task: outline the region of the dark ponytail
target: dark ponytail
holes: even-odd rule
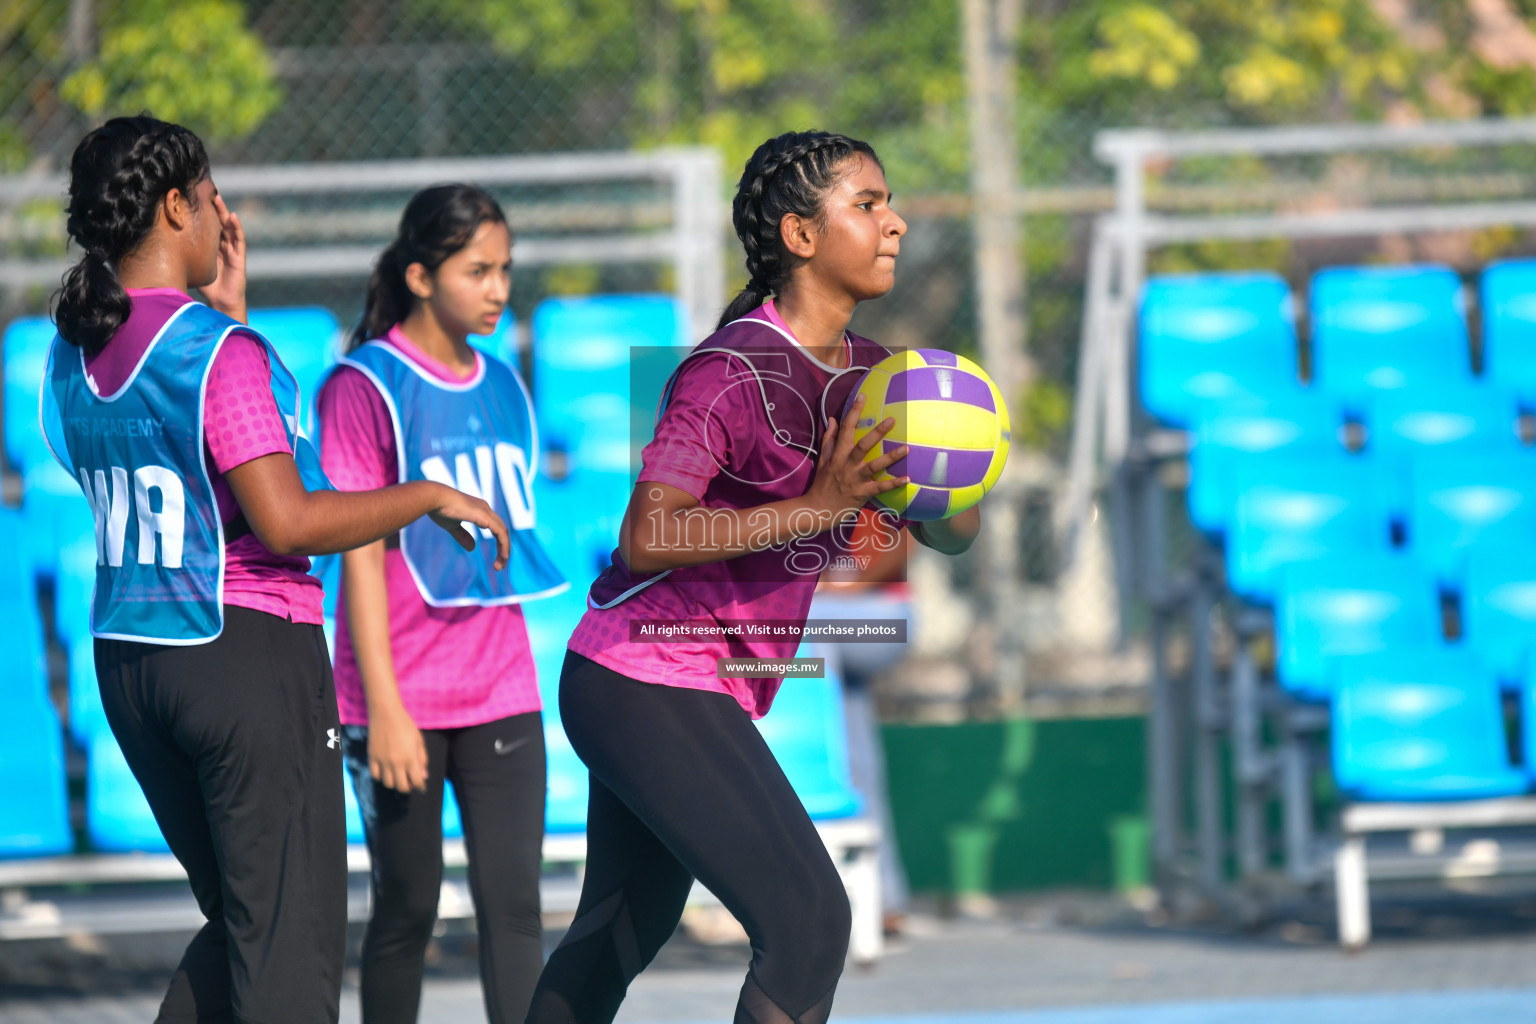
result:
[[[349,337],[348,351],[386,332],[409,315],[416,298],[406,284],[405,273],[412,263],[420,263],[429,272],[435,272],[446,260],[468,245],[483,222],[508,224],[499,202],[482,189],[468,184],[442,184],[421,190],[409,201],[403,213],[395,240],[380,254],[369,281],[362,318]]]
[[[62,338],[92,356],[99,353],[130,314],[130,299],[119,282],[116,265],[142,243],[154,226],[160,204],[172,189],[180,190],[191,204],[196,204],[195,186],[209,173],[209,162],[203,143],[189,129],[145,116],[114,118],[87,134],[78,144],[71,159],[67,229],[71,238],[85,253],[65,275],[53,299],[53,319]]]
[[[783,287],[795,262],[784,247],[780,227],[783,217],[791,213],[812,220],[820,218],[827,192],[838,179],[842,163],[857,154],[881,163],[870,144],[843,135],[821,131],[789,132],[762,143],[747,162],[732,205],[733,225],[745,249],[749,283],[727,306],[716,327],[716,331],[761,305]]]

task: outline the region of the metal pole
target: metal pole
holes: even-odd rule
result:
[[[1214,603],[1208,581],[1196,580],[1191,609],[1195,736],[1196,740],[1194,755],[1197,842],[1200,886],[1210,896],[1220,891],[1224,874],[1225,829],[1218,741],[1222,725],[1211,646],[1211,617]]]
[[[1023,0],[961,0],[962,30],[968,96],[972,185],[976,203],[973,224],[981,357],[1007,402],[1017,402],[1028,376],[1024,353],[1024,269],[1020,255],[1022,229],[1011,199],[1016,190],[1016,151],[1013,110],[1015,51]],[[978,564],[986,568],[982,576],[996,637],[995,697],[1002,708],[1016,708],[1022,703],[1025,671],[1018,614],[1020,588],[1017,474],[1005,473],[985,507]]]
[[[1153,609],[1151,630],[1152,664],[1151,690],[1146,722],[1146,766],[1154,875],[1158,882],[1165,884],[1173,882],[1180,843],[1181,822],[1177,760],[1177,709],[1172,682],[1167,671],[1166,644],[1168,632],[1164,609]]]
[[[77,63],[83,62],[91,56],[95,42],[95,17],[93,0],[70,0],[66,39],[66,50],[71,61]]]
[[[1266,829],[1264,820],[1267,773],[1264,755],[1260,745],[1260,699],[1258,673],[1249,650],[1253,632],[1240,623],[1230,699],[1233,773],[1236,784],[1236,838],[1240,877],[1251,879],[1263,871],[1267,857]]]
[[[1061,537],[1062,571],[1067,571],[1074,562],[1097,480],[1099,443],[1102,437],[1102,420],[1105,401],[1103,364],[1105,359],[1107,306],[1110,301],[1110,280],[1113,269],[1115,236],[1102,218],[1094,224],[1085,285],[1085,309],[1080,338],[1079,360],[1065,499],[1059,516],[1057,533]]]
[[[712,151],[679,153],[673,183],[675,266],[677,277],[677,292],[689,315],[690,343],[701,340],[711,332],[725,302],[725,263],[722,215],[724,204],[721,188],[721,166],[718,154]]]

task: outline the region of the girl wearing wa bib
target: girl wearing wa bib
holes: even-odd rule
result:
[[[218,195],[201,142],[187,129],[145,117],[113,119],[84,137],[72,157],[68,228],[85,255],[66,276],[54,307],[58,330],[39,397],[44,433],[61,464],[79,482],[96,520],[97,569],[91,616],[97,674],[107,721],[206,917],[169,986],[157,1020],[336,1021],[346,918],[346,871],[337,710],[323,633],[321,584],[308,573],[308,557],[364,544],[427,515],[473,549],[463,521],[492,530],[505,559],[506,527],[486,503],[433,481],[351,495],[332,491],[298,422],[299,396],[293,379],[264,339],[245,325],[244,231]]]
[[[768,140],[748,160],[733,205],[733,223],[746,251],[750,284],[723,313],[715,333],[685,359],[671,382],[609,567],[592,586],[588,610],[571,638],[560,687],[561,723],[589,770],[588,861],[576,920],[544,969],[529,1017],[530,1024],[604,1023],[614,1019],[628,985],[673,932],[695,878],[716,894],[747,931],[753,954],[735,1011],[736,1024],[825,1024],[845,957],[851,920],[844,885],[805,809],[751,719],[766,714],[783,679],[760,673],[734,675],[722,659],[792,658],[800,637],[744,635],[661,643],[640,642],[635,625],[644,620],[803,625],[819,573],[849,546],[845,526],[877,493],[905,486],[907,478],[872,479],[907,453],[900,447],[866,464],[862,459],[895,424],[888,418],[855,444],[853,434],[862,402],[837,419],[863,368],[889,353],[846,329],[856,304],[888,293],[905,224],[892,209],[882,166],[868,144],[827,132],[799,132]],[[974,509],[945,521],[913,524],[919,541],[949,553],[966,549],[980,526]]]
[[[467,335],[493,331],[506,305],[510,283],[510,232],[495,199],[471,185],[444,185],[423,190],[406,205],[397,239],[379,258],[351,350],[319,392],[322,463],[338,487],[367,489],[409,480],[450,481],[482,495],[509,523],[512,557],[503,569],[493,567],[488,544],[477,559],[462,559],[434,533],[411,525],[396,536],[345,555],[335,669],[345,751],[372,859],[374,907],[363,944],[361,996],[363,1024],[415,1022],[442,876],[442,809],[446,780],[452,780],[464,823],[487,1014],[493,1024],[522,1021],[542,962],[539,890],[544,817],[545,753],[536,675],[520,605],[568,588],[534,537],[533,477],[540,453],[531,402],[516,370],[468,346]]]

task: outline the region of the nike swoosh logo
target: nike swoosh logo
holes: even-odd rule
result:
[[[497,738],[494,745],[494,750],[497,755],[505,755],[527,743],[527,738],[520,739],[508,744],[501,739]]]

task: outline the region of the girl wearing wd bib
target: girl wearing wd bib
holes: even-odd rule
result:
[[[767,713],[781,678],[730,674],[721,658],[792,658],[800,641],[755,635],[642,643],[644,621],[803,625],[819,573],[848,548],[846,525],[875,494],[905,486],[908,478],[872,479],[906,454],[903,446],[866,464],[863,458],[894,424],[889,418],[854,444],[860,400],[840,422],[836,419],[864,369],[889,352],[845,329],[858,302],[888,293],[905,224],[892,209],[882,166],[868,144],[823,131],[784,134],[757,148],[740,179],[732,217],[746,251],[750,283],[723,314],[716,331],[685,359],[670,383],[610,567],[594,582],[586,614],[571,638],[560,689],[562,724],[590,773],[587,868],[576,920],[544,969],[529,1017],[531,1024],[611,1022],[628,986],[673,932],[694,878],[705,884],[746,928],[754,953],[736,1010],[736,1024],[821,1024],[827,1019],[847,948],[851,918],[844,887],[815,827],[751,719]],[[949,553],[966,549],[980,526],[975,508],[944,522],[912,524],[919,541]]]
[[[339,725],[322,623],[322,593],[305,557],[363,545],[428,515],[470,551],[478,547],[461,522],[488,528],[496,535],[499,561],[507,556],[506,527],[484,502],[429,481],[355,495],[332,491],[298,425],[299,397],[293,379],[264,339],[245,325],[245,241],[240,223],[217,194],[202,143],[189,130],[146,117],[113,119],[84,137],[72,157],[67,230],[86,255],[65,277],[54,308],[58,329],[40,395],[43,428],[56,457],[80,484],[95,513],[98,562],[91,618],[98,678],[106,717],[208,921],[189,946],[156,1019],[323,1022],[337,1020],[346,919],[346,874]],[[207,306],[188,296],[200,288]]]
[[[540,455],[530,399],[516,371],[468,346],[467,335],[491,333],[505,309],[510,286],[511,234],[494,198],[470,185],[439,185],[416,194],[402,215],[397,239],[380,255],[350,352],[319,393],[322,464],[338,487],[367,490],[407,480],[442,479],[483,495],[511,526],[512,559],[504,569],[462,558],[434,533],[416,527],[343,556],[344,619],[338,624],[335,672],[345,750],[372,857],[374,908],[363,945],[361,999],[364,1024],[416,1021],[426,948],[434,924],[442,876],[442,811],[445,779],[452,779],[465,827],[488,1019],[495,1024],[522,1022],[542,963],[539,887],[544,818],[545,751],[535,668],[519,603],[568,588],[534,538],[533,473]]]

